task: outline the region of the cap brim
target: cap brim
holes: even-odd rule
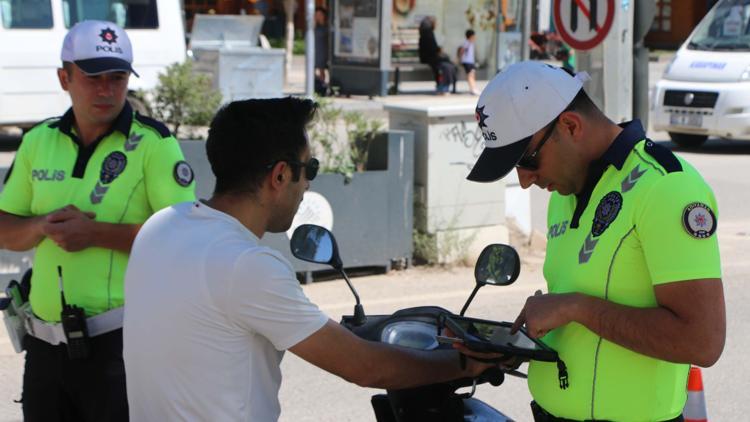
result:
[[[485,148],[467,177],[468,180],[478,182],[492,182],[500,179],[506,176],[516,165],[527,149],[532,137],[530,136],[511,144],[503,147],[495,148]]]
[[[136,77],[140,77],[133,69],[130,63],[122,59],[107,57],[109,58],[97,58],[81,60],[78,60],[74,62],[82,71],[88,75],[97,75],[112,72],[120,71],[133,73]]]

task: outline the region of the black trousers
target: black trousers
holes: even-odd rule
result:
[[[91,338],[90,356],[86,359],[69,360],[65,344],[54,346],[28,335],[23,339],[26,350],[25,370],[23,380],[22,406],[25,422],[59,422],[78,421],[101,422],[128,421],[128,409],[126,391],[124,363],[122,357],[122,329]]]

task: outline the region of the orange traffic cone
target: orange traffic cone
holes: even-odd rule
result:
[[[707,422],[707,413],[704,394],[701,371],[700,368],[691,366],[689,374],[688,385],[687,384],[688,396],[683,412],[684,422]]]

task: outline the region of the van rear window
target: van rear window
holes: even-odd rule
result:
[[[156,29],[159,25],[156,0],[63,0],[63,9],[66,28],[69,28],[82,20],[104,20],[113,22],[125,29]]]
[[[4,28],[9,29],[38,29],[51,28],[53,24],[50,0],[0,0],[0,19]]]

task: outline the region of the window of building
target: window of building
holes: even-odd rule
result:
[[[671,0],[658,0],[657,5],[656,13],[653,21],[651,29],[655,31],[667,32],[671,32],[672,4]]]

